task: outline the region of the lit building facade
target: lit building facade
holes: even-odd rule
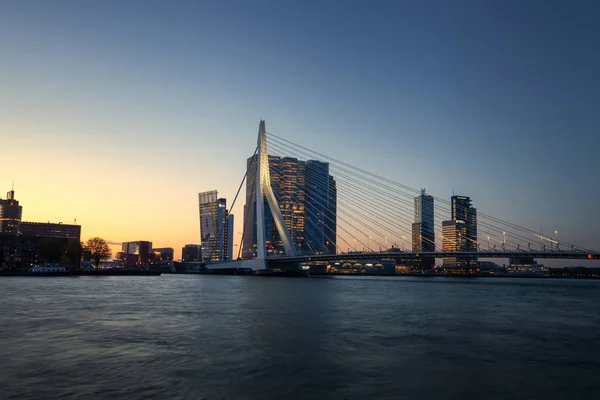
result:
[[[256,155],[247,159],[246,196],[246,202],[244,208],[244,213],[241,256],[245,259],[256,257],[256,237],[257,233],[256,220],[256,197],[255,193],[256,175],[256,163],[257,157]],[[265,235],[266,246],[269,253],[274,253],[276,249],[282,249],[283,246],[278,234],[273,217],[265,199],[264,201]],[[269,165],[271,185],[275,196],[278,202],[280,189],[279,184],[279,163],[280,157],[269,156]]]
[[[337,204],[337,193],[336,182],[329,174],[329,167],[327,163],[311,160],[305,162],[296,158],[275,156],[269,155],[269,168],[271,187],[279,206],[284,221],[292,239],[299,252],[335,253],[337,232],[336,226]],[[253,258],[256,254],[256,201],[255,190],[256,168],[256,155],[247,159],[246,201],[244,213],[242,248],[242,258]],[[265,204],[265,242],[267,255],[284,255],[284,248],[269,207]]]
[[[13,189],[7,193],[7,199],[0,199],[0,235],[15,236],[19,236],[22,214],[22,207],[16,199],[15,201],[15,193]]]
[[[75,225],[58,223],[54,223],[32,222],[22,221],[20,225],[21,235],[31,237],[40,237],[55,238],[74,239],[80,242],[81,230],[81,225]]]
[[[15,198],[15,192],[12,190],[7,193],[7,199],[0,199],[0,265],[9,268],[27,268],[39,262],[43,262],[69,264],[73,267],[79,265],[81,254],[80,242],[81,226],[58,223],[30,222],[22,221],[22,207]]]
[[[427,195],[424,188],[419,196],[415,198],[415,219],[413,224],[412,237],[412,248],[413,252],[431,252],[435,251],[434,210],[434,200],[433,196]]]
[[[476,209],[472,207],[470,198],[465,196],[452,196],[451,201],[452,210],[451,208],[452,219],[448,221],[443,221],[442,225],[443,243],[443,251],[466,252],[473,252],[477,251],[477,220]],[[463,268],[475,268],[477,265],[477,258],[455,257],[444,258],[444,266],[448,267]]]
[[[412,225],[412,252],[434,252],[435,250],[434,200],[433,196],[427,195],[423,188],[420,196],[414,198],[415,206],[415,221]],[[432,269],[435,263],[435,258],[424,258],[417,261],[415,267],[422,269]]]
[[[280,170],[279,183],[280,187],[279,196],[279,205],[283,218],[290,233],[291,239],[301,253],[305,246],[305,227],[306,223],[305,200],[305,163],[295,158],[285,157],[280,159]]]
[[[214,261],[218,262],[225,261],[227,256],[227,248],[225,239],[227,228],[227,218],[226,199],[217,197],[217,190],[199,193],[200,230],[203,261]]]

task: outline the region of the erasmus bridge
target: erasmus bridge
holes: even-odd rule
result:
[[[455,210],[464,206],[430,195],[432,208],[429,212],[432,226],[429,231],[415,230],[415,199],[423,192],[333,158],[266,131],[265,120],[260,120],[257,147],[248,162],[248,168],[237,194],[246,180],[246,202],[245,213],[255,216],[251,227],[245,220],[243,236],[252,235],[251,246],[244,245],[248,241],[243,238],[238,261],[207,263],[206,269],[243,269],[258,272],[283,267],[300,268],[301,263],[321,261],[368,260],[434,260],[438,258],[460,260],[472,265],[477,259],[504,258],[567,259],[577,260],[600,259],[600,253],[569,242],[558,235],[558,231],[547,234],[477,211],[473,219],[474,233],[464,229],[443,229],[455,212],[469,217],[469,210]],[[305,165],[312,162],[321,167],[320,173],[302,174],[292,171],[298,179],[284,183],[279,175],[272,177],[276,160],[307,160]],[[327,189],[335,193],[324,193]],[[459,225],[464,221],[453,221]]]

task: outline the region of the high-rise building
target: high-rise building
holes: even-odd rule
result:
[[[201,261],[202,257],[201,256],[201,245],[193,244],[186,244],[182,249],[182,261],[186,262],[193,261]]]
[[[226,218],[224,243],[225,245],[225,251],[223,259],[225,261],[232,261],[233,255],[233,250],[234,228],[234,215],[230,214],[228,210],[226,210]]]
[[[443,241],[443,251],[468,252],[473,252],[477,251],[477,222],[476,209],[472,206],[470,198],[465,196],[452,196],[451,201],[452,208],[451,213],[452,220],[443,221],[442,227]],[[473,268],[477,266],[477,258],[455,257],[449,258],[444,258],[444,266],[462,268]]]
[[[19,236],[22,214],[22,206],[20,206],[14,195],[15,193],[13,189],[7,193],[7,199],[0,199],[0,235]]]
[[[328,242],[326,238],[326,213],[328,209],[329,199],[329,164],[323,162],[312,160],[308,160],[305,164],[305,219],[306,223],[305,230],[305,238],[308,249],[311,253],[329,253]]]
[[[202,255],[204,261],[216,261],[220,262],[227,260],[227,248],[225,239],[227,228],[227,218],[226,199],[217,197],[217,190],[199,193],[199,202],[200,224]]]
[[[299,251],[336,253],[336,236],[337,192],[335,180],[329,174],[328,164],[312,160],[306,162],[290,157],[280,157],[269,155],[269,168],[271,187],[280,208],[283,219],[294,243]],[[255,193],[256,155],[247,159],[246,201],[244,215],[242,258],[250,258],[256,255],[256,198]],[[283,245],[270,210],[265,201],[265,243],[268,255],[279,255],[284,253]]]
[[[242,258],[246,259],[254,257],[257,254],[255,248],[257,231],[256,228],[256,197],[255,192],[256,178],[256,168],[257,156],[255,155],[247,159],[246,192],[246,201],[244,207],[244,214],[242,238]]]
[[[285,157],[280,159],[280,170],[279,183],[280,187],[279,198],[279,205],[281,212],[283,218],[289,231],[292,241],[296,245],[298,250],[302,251],[305,247],[305,226],[306,222],[305,201],[305,162],[289,157]]]
[[[415,219],[413,224],[412,237],[413,235],[412,246],[413,252],[431,252],[435,251],[434,213],[434,197],[426,194],[425,189],[422,188],[421,195],[415,198]]]
[[[326,245],[329,254],[337,254],[337,187],[335,179],[329,174],[328,180],[329,182],[328,205],[325,211],[325,235]]]
[[[433,196],[427,195],[425,189],[421,189],[421,195],[415,198],[415,221],[412,225],[412,251],[417,253],[422,252],[435,252],[434,210],[434,200]],[[421,269],[430,269],[435,265],[435,258],[423,258],[418,260],[415,266]]]

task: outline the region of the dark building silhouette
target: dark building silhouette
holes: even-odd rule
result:
[[[76,225],[57,223],[53,223],[33,222],[21,221],[21,235],[24,236],[37,237],[58,238],[73,239],[80,240],[81,232],[81,225]]]
[[[0,235],[15,236],[19,236],[22,214],[22,207],[16,199],[14,190],[12,190],[7,193],[7,199],[0,199]]]
[[[78,267],[81,256],[80,238],[81,234],[81,226],[58,223],[30,222],[22,221],[22,207],[15,198],[15,192],[12,190],[7,193],[7,199],[0,199],[0,267],[10,269],[26,269],[38,263],[59,263],[72,268]]]
[[[174,257],[174,249],[172,248],[153,248],[152,251],[154,253],[154,257],[156,262],[165,261],[172,261]]]
[[[201,245],[193,244],[186,244],[182,249],[182,261],[187,262],[196,261],[200,261],[202,260],[201,249]]]

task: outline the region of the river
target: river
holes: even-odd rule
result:
[[[0,278],[0,399],[466,399],[597,399],[600,392],[600,281],[533,279],[372,277],[286,278],[163,275],[159,277],[69,277],[55,278],[21,277]]]

